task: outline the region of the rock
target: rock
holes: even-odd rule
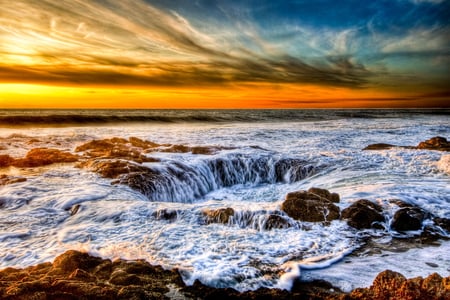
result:
[[[418,230],[422,228],[422,223],[425,217],[425,214],[422,209],[415,207],[406,207],[398,210],[394,215],[393,219],[391,223],[391,228],[397,231],[401,231]]]
[[[356,289],[349,294],[344,293],[327,282],[319,280],[307,282],[295,281],[291,291],[263,288],[242,293],[230,288],[215,288],[206,286],[196,280],[192,286],[186,286],[177,270],[165,270],[159,266],[153,266],[142,260],[131,261],[117,260],[113,262],[77,251],[70,250],[55,259],[53,263],[45,263],[23,269],[7,268],[0,271],[0,298],[6,300],[25,299],[166,299],[172,290],[176,292],[174,299],[330,299],[352,299],[356,300],[369,299],[424,299],[437,300],[450,299],[450,277],[443,278],[435,273],[424,279],[420,277],[409,279],[398,273],[388,270],[380,273],[369,288],[362,288]]]
[[[329,198],[332,198],[331,193],[328,199],[316,194],[319,190],[312,190],[317,192],[315,194],[308,191],[300,191],[289,193],[286,196],[285,201],[281,204],[281,209],[292,218],[297,220],[309,222],[318,222],[331,221],[339,218],[340,210]],[[328,195],[322,189],[321,194]],[[333,199],[335,199],[334,195]]]
[[[341,216],[342,219],[346,219],[348,224],[353,227],[358,229],[369,228],[381,228],[375,224],[378,222],[384,222],[384,218],[382,214],[382,207],[368,200],[362,199],[355,202],[350,206],[343,210]]]
[[[419,143],[417,147],[415,148],[420,149],[434,150],[445,151],[450,151],[450,142],[448,142],[446,138],[438,136],[437,136],[427,140]]]
[[[318,188],[313,187],[308,190],[308,193],[314,194],[318,196],[326,199],[334,203],[339,203],[340,201],[340,199],[339,194],[335,193],[330,193],[328,190],[319,188]]]
[[[149,169],[141,165],[131,162],[123,160],[118,160],[102,159],[96,160],[89,160],[76,165],[80,168],[85,168],[89,170],[97,173],[101,175],[102,177],[114,179],[118,177],[123,174],[138,173],[144,173],[150,170]]]
[[[397,146],[395,146],[395,145],[383,143],[378,143],[374,144],[371,144],[362,149],[365,150],[386,150],[390,149]]]
[[[53,263],[52,269],[54,273],[69,274],[73,272],[77,269],[80,269],[86,271],[91,271],[97,266],[102,263],[103,260],[101,258],[90,256],[89,254],[73,250],[69,250],[56,258]]]
[[[118,159],[118,158],[132,161],[140,163],[147,162],[155,162],[160,160],[145,156],[142,152],[149,147],[154,143],[144,141],[137,138],[130,138],[130,143],[128,140],[120,138],[111,138],[113,139],[93,140],[77,147],[74,151],[79,152],[83,152],[92,158],[113,158]]]
[[[30,150],[24,158],[20,159],[16,159],[10,164],[16,167],[22,167],[26,168],[33,167],[38,167],[48,165],[55,163],[67,163],[79,161],[78,160],[80,157],[71,153],[62,151],[57,149],[41,148],[35,148]]]
[[[147,149],[156,147],[160,146],[159,144],[149,141],[145,141],[136,137],[130,137],[129,140],[132,146],[137,147],[144,149]]]
[[[267,219],[262,226],[263,231],[264,230],[280,229],[284,229],[292,227],[288,220],[284,217],[279,215],[274,214],[270,214]]]
[[[356,289],[350,293],[349,298],[357,300],[361,299],[408,299],[439,300],[450,299],[450,290],[449,285],[450,281],[450,277],[443,278],[436,273],[432,274],[424,279],[420,277],[410,279],[406,279],[402,274],[389,270],[387,270],[380,273],[375,279],[371,287],[367,288],[360,288]]]
[[[76,204],[74,205],[68,209],[66,209],[70,211],[70,215],[72,216],[76,214],[79,210],[80,208],[80,204]]]
[[[443,229],[450,233],[450,219],[445,218],[435,217],[433,220],[435,224],[439,226]]]
[[[437,136],[425,141],[421,142],[416,146],[399,146],[390,144],[382,143],[378,143],[369,145],[362,150],[387,150],[396,147],[408,149],[422,149],[431,150],[446,151],[450,151],[450,142],[448,142],[446,138]]]
[[[228,223],[231,216],[234,216],[235,211],[231,208],[221,208],[219,209],[206,209],[202,211],[202,212],[206,219],[206,223],[208,224],[215,223],[219,223],[226,224]]]
[[[8,155],[0,155],[0,168],[9,167],[14,162],[14,158]]]
[[[27,179],[23,177],[11,176],[4,174],[0,174],[0,186],[5,185],[17,183],[26,181]]]
[[[226,150],[235,149],[230,147],[208,146],[194,146],[192,147],[184,145],[169,145],[169,147],[168,147],[157,149],[157,151],[163,152],[182,153],[186,153],[191,152],[192,154],[196,154],[211,155],[216,153],[221,150]]]
[[[153,214],[152,212],[152,216],[159,220],[175,221],[177,219],[178,215],[177,211],[176,210],[162,209],[157,211],[156,210]]]

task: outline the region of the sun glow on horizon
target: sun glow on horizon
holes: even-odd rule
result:
[[[371,108],[390,106],[395,107],[402,107],[404,102],[414,103],[418,107],[423,106],[423,99],[415,98],[413,94],[397,94],[375,90],[360,90],[356,94],[354,90],[347,88],[334,88],[311,85],[269,84],[250,84],[246,85],[212,88],[151,88],[131,88],[60,86],[54,86],[34,84],[0,84],[0,102],[3,108],[58,108],[73,109],[82,108],[151,109],[167,108],[172,109],[184,109],[189,108],[202,109],[219,108],[217,109],[250,108]]]

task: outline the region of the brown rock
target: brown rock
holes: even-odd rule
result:
[[[82,168],[86,168],[101,175],[102,177],[109,178],[113,179],[118,177],[123,174],[135,173],[146,172],[150,170],[145,167],[138,164],[123,160],[117,160],[103,159],[101,160],[89,160],[79,164],[76,166]]]
[[[340,199],[339,194],[335,193],[330,193],[328,190],[314,187],[313,187],[308,190],[308,193],[311,193],[323,198],[324,198],[334,203],[339,203],[340,201]]]
[[[137,138],[130,138],[130,143],[128,140],[120,138],[113,138],[111,139],[95,140],[91,141],[79,146],[74,150],[77,152],[85,152],[89,156],[93,158],[119,158],[137,162],[139,163],[146,162],[152,162],[159,161],[147,156],[143,154],[143,150],[147,148],[154,143],[144,141]],[[138,146],[132,146],[134,145],[140,145]]]
[[[450,142],[448,142],[446,138],[438,136],[437,136],[427,140],[419,143],[417,147],[415,148],[420,149],[434,150],[445,151],[450,151]]]
[[[136,137],[130,137],[129,140],[132,146],[144,149],[147,149],[156,147],[160,146],[159,144],[149,141],[145,141]]]
[[[360,288],[356,289],[350,293],[350,299],[384,299],[388,300],[401,299],[406,299],[441,300],[450,299],[450,287],[448,284],[450,281],[450,277],[444,278],[435,273],[424,279],[420,277],[410,279],[406,279],[402,274],[388,270],[379,273],[370,288]]]
[[[422,228],[422,223],[425,217],[424,211],[419,208],[415,207],[406,207],[400,209],[395,213],[391,224],[391,228],[397,231],[401,231],[418,230]]]
[[[324,281],[317,280],[310,282],[296,281],[291,291],[263,288],[242,293],[230,288],[214,288],[206,286],[197,281],[191,286],[185,286],[177,270],[169,271],[157,266],[152,266],[144,261],[105,260],[76,251],[71,250],[56,258],[53,264],[46,263],[24,269],[8,268],[0,271],[0,299],[10,300],[23,299],[165,299],[170,287],[177,291],[176,299],[324,299],[384,299],[412,299],[443,300],[450,299],[450,277],[443,278],[437,274],[433,274],[424,279],[420,278],[407,279],[401,274],[388,270],[379,274],[370,288],[361,288],[346,294]],[[61,272],[51,272],[57,269]]]
[[[206,209],[202,211],[202,212],[206,218],[206,222],[207,224],[214,223],[219,223],[226,224],[228,223],[231,216],[234,216],[235,211],[231,208],[221,208],[219,209]]]
[[[331,221],[339,218],[340,212],[339,208],[328,199],[319,195],[305,191],[298,191],[287,194],[285,200],[281,206],[281,210],[282,210],[291,217],[297,220],[309,222],[318,222]]]
[[[26,167],[24,168],[32,167],[36,167],[48,165],[55,163],[65,163],[76,162],[80,158],[76,155],[56,149],[42,148],[35,148],[30,150],[24,158],[14,160],[11,165],[18,167]]]
[[[8,167],[14,162],[14,158],[10,157],[12,156],[6,155],[0,155],[0,168],[7,167]]]
[[[73,272],[78,269],[86,271],[91,271],[97,266],[102,263],[103,260],[101,258],[90,256],[89,254],[76,251],[72,250],[69,250],[56,258],[53,263],[53,267],[52,269],[54,273],[58,273],[69,274]]]
[[[291,225],[287,219],[279,215],[274,214],[270,214],[267,219],[265,223],[263,224],[262,229],[265,230],[279,229],[283,229],[291,227]]]
[[[362,149],[365,150],[386,150],[390,149],[397,146],[395,146],[395,145],[383,143],[377,143],[375,144],[371,144],[364,148]]]
[[[0,186],[5,185],[17,183],[26,181],[27,179],[23,177],[11,176],[4,174],[0,174]]]
[[[347,219],[348,224],[353,227],[358,229],[369,228],[378,228],[375,224],[375,222],[383,222],[385,217],[381,214],[382,208],[378,205],[368,200],[362,199],[357,201],[347,208],[342,211],[341,219]]]

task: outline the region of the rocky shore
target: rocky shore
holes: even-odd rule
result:
[[[153,266],[143,260],[131,261],[104,259],[76,251],[70,250],[57,257],[53,263],[45,263],[23,269],[8,268],[0,271],[0,299],[230,299],[450,299],[450,277],[443,278],[436,273],[424,278],[407,279],[401,274],[387,270],[377,275],[371,287],[356,289],[346,294],[326,281],[305,282],[297,280],[290,291],[261,288],[255,291],[239,292],[230,288],[225,289],[208,287],[197,281],[191,286],[186,286],[178,270],[165,270],[159,266]],[[341,208],[339,195],[320,187],[287,193],[279,211],[270,213],[259,229],[268,230],[292,227],[304,222],[320,222],[326,225],[335,220],[343,220],[356,231],[370,229],[387,232],[392,231],[400,233],[415,231],[413,236],[401,240],[405,243],[431,243],[450,237],[450,219],[440,218],[421,208],[396,199],[386,199],[382,203],[363,199],[356,200],[347,207]],[[111,179],[113,184],[124,184],[145,194],[149,193],[150,186],[142,186],[142,177],[147,183],[165,179],[142,163],[155,162],[159,159],[145,154],[160,152],[188,152],[201,155],[211,155],[224,148],[215,146],[205,147],[189,147],[181,145],[158,144],[132,137],[128,139],[116,138],[91,141],[77,147],[73,153],[51,148],[33,148],[23,158],[15,158],[8,155],[0,155],[0,167],[32,168],[58,163],[76,163],[77,168],[83,168],[96,173],[103,177]],[[416,146],[396,146],[389,144],[373,144],[362,150],[381,150],[399,147],[416,150],[427,150],[450,151],[450,142],[441,137],[435,137]],[[216,209],[203,209],[204,224],[221,223],[230,226],[237,213],[232,207],[224,207]],[[0,173],[0,186],[27,181],[25,177]],[[304,169],[304,161],[278,160],[274,172],[282,172],[287,165],[297,165]],[[165,210],[157,212],[156,218],[170,220],[178,218],[176,211]],[[71,215],[77,214],[79,207],[78,203],[69,209]],[[303,171],[308,172],[307,167],[298,174],[300,180]],[[220,160],[215,167],[220,168]],[[185,176],[177,173],[173,176]]]
[[[131,261],[102,259],[85,253],[69,250],[56,258],[53,263],[45,263],[23,269],[8,268],[0,271],[0,298],[5,300],[14,299],[161,299],[343,299],[416,299],[441,300],[450,299],[450,277],[443,278],[435,273],[424,279],[420,277],[409,279],[398,273],[387,270],[378,275],[371,286],[367,288],[358,288],[349,293],[345,293],[323,281],[304,282],[296,281],[291,291],[261,288],[255,291],[239,292],[229,288],[225,289],[213,288],[204,285],[197,281],[191,286],[186,286],[177,270],[165,270],[159,266],[153,266],[143,260]]]

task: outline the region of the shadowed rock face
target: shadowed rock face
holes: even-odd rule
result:
[[[180,299],[351,299],[357,300],[368,299],[414,299],[441,300],[450,299],[450,277],[443,278],[435,273],[424,279],[420,277],[407,280],[402,274],[387,270],[378,275],[370,288],[357,288],[348,295],[324,281],[301,282],[296,280],[291,291],[262,288],[255,290],[241,293],[231,288],[214,288],[206,286],[197,281],[191,286],[186,286],[177,270],[165,270],[159,266],[153,266],[142,260],[131,261],[102,259],[85,253],[69,250],[55,259],[53,263],[45,263],[23,269],[6,268],[0,271],[0,298],[6,300],[27,299],[172,299],[175,294]]]
[[[293,192],[286,195],[285,201],[281,204],[281,209],[292,218],[297,220],[309,222],[318,222],[331,221],[339,218],[340,214],[340,209],[332,202],[339,201],[339,196],[336,194],[332,194],[326,190],[315,188],[311,188],[310,190]]]
[[[446,138],[437,136],[425,141],[421,142],[416,146],[401,146],[390,144],[382,143],[378,143],[369,145],[362,150],[387,150],[396,147],[408,149],[424,149],[431,150],[446,151],[450,151],[450,142],[448,142]]]
[[[368,200],[362,199],[357,201],[347,208],[342,211],[342,219],[347,219],[348,224],[353,227],[358,229],[369,228],[378,228],[375,222],[383,222],[384,218],[382,214],[382,207]]]
[[[391,224],[391,228],[397,231],[403,231],[418,230],[422,228],[422,223],[425,217],[425,213],[422,209],[415,207],[406,207],[400,209],[395,213]]]

